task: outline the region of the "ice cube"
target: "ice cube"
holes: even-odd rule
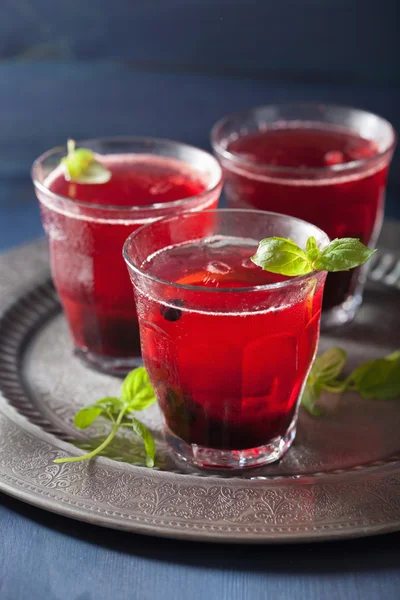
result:
[[[165,180],[167,181],[161,181],[156,183],[150,187],[148,191],[151,195],[155,195],[164,194],[174,187],[170,180]]]
[[[213,261],[207,264],[206,270],[210,273],[215,274],[225,275],[229,274],[232,270],[229,265],[219,261]]]
[[[244,269],[254,270],[259,269],[251,260],[250,257],[249,257],[242,260],[241,265]]]
[[[348,154],[351,160],[357,161],[358,160],[362,160],[374,156],[377,152],[376,147],[372,144],[366,144],[363,146],[353,147],[348,149]]]
[[[324,161],[325,165],[330,166],[338,165],[339,164],[343,164],[345,161],[345,157],[343,153],[339,151],[330,151],[326,153],[324,157]]]

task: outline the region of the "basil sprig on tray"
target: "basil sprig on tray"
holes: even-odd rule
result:
[[[76,462],[90,459],[103,452],[112,441],[121,427],[127,427],[142,438],[147,457],[146,466],[153,467],[156,450],[154,440],[150,432],[145,425],[135,417],[135,411],[143,411],[155,402],[156,398],[145,368],[141,367],[130,372],[123,382],[120,397],[105,397],[80,409],[75,415],[74,422],[76,427],[80,429],[86,429],[94,423],[98,417],[102,417],[111,421],[112,425],[111,431],[104,441],[94,450],[84,455],[57,459],[53,462],[58,463]]]
[[[322,410],[317,403],[323,391],[339,394],[349,391],[358,392],[364,399],[387,400],[400,398],[400,349],[385,357],[365,362],[350,373],[346,378],[342,374],[347,358],[347,353],[339,347],[333,347],[315,359],[306,383],[301,402],[303,407],[314,416],[322,415]]]

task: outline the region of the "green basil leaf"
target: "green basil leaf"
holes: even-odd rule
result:
[[[321,395],[322,391],[322,386],[317,382],[313,382],[307,381],[305,388],[302,395],[301,402],[302,407],[306,409],[312,416],[319,416],[323,414],[322,410],[316,406],[316,404]]]
[[[74,421],[75,426],[80,429],[86,429],[103,413],[103,409],[101,407],[93,405],[89,405],[82,408],[75,414]]]
[[[298,245],[291,240],[278,237],[264,238],[259,244],[256,254],[250,259],[257,265],[269,272],[290,276],[295,276],[307,274],[313,270],[306,254]]]
[[[351,380],[355,383],[357,390],[363,398],[368,399],[387,400],[400,398],[400,357],[394,358],[389,357],[374,360],[363,364],[351,374]]]
[[[308,254],[311,250],[315,249],[318,249],[316,240],[314,236],[310,236],[307,241],[306,244],[306,251]]]
[[[139,367],[128,374],[123,383],[121,393],[123,399],[129,406],[130,410],[143,410],[153,404],[156,400],[155,394],[150,382],[146,369],[143,367]]]
[[[153,438],[150,432],[145,425],[138,420],[134,417],[132,420],[133,431],[137,434],[142,438],[147,456],[146,462],[146,466],[150,468],[154,466],[154,462],[156,450],[155,443]]]
[[[102,407],[104,413],[112,414],[113,416],[117,416],[121,410],[124,404],[120,398],[116,397],[105,397],[95,402],[95,405]]]
[[[347,353],[342,349],[338,347],[332,347],[322,354],[316,357],[310,373],[311,377],[325,383],[331,382],[339,377],[347,359]]]
[[[140,411],[144,410],[148,408],[156,402],[156,398],[152,389],[150,390],[144,390],[137,395],[133,401],[129,403],[129,411]]]
[[[313,268],[330,272],[346,271],[366,263],[376,250],[371,250],[363,244],[358,239],[352,238],[343,238],[334,240],[324,248],[322,250],[317,258],[313,263]]]
[[[323,389],[329,392],[334,393],[341,394],[348,389],[348,383],[347,379],[343,379],[345,380],[335,380],[324,382],[322,383],[323,387]]]
[[[310,263],[314,264],[314,263],[319,257],[321,253],[321,251],[317,248],[312,248],[307,252],[307,256],[310,262]]]
[[[75,149],[75,140],[68,140],[67,146],[68,148],[68,155],[60,160],[64,167],[66,178],[70,181],[79,183],[100,184],[105,183],[111,179],[111,172],[102,164],[95,159],[95,154],[91,150],[83,148]]]

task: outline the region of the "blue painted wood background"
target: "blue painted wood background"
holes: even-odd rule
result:
[[[315,80],[380,81],[399,82],[397,31],[397,0],[382,0],[375,2],[362,0],[111,0],[2,0],[0,28],[0,56],[7,59],[100,60],[128,61],[140,68],[203,70],[208,73],[257,74],[264,77],[274,76],[300,80],[311,78]]]

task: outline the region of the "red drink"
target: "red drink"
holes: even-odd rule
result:
[[[195,196],[202,193],[206,189],[207,185],[204,175],[184,165],[179,161],[162,157],[139,155],[112,155],[102,157],[101,161],[112,173],[111,179],[107,183],[97,184],[81,184],[68,181],[65,177],[63,172],[48,182],[48,186],[51,191],[59,195],[83,202],[92,203],[108,206],[113,205],[120,207],[145,207],[157,203],[165,203]]]
[[[187,456],[187,447],[196,447],[197,464],[220,466],[249,466],[278,459],[294,438],[297,405],[302,387],[316,352],[325,273],[293,279],[268,273],[253,264],[250,259],[257,247],[258,240],[241,236],[245,231],[252,236],[268,229],[269,213],[220,211],[211,229],[219,229],[218,221],[231,218],[236,224],[236,235],[213,233],[200,240],[190,230],[190,216],[186,215],[185,233],[176,237],[168,226],[169,219],[146,228],[157,243],[157,248],[131,274],[135,289],[140,328],[143,360],[157,395],[166,423],[168,440],[180,455]],[[140,241],[142,231],[127,240],[125,255],[130,267],[129,256],[137,253],[135,237]],[[288,218],[274,215],[282,235],[286,235],[279,222]],[[185,236],[193,239],[182,243]],[[294,226],[300,227],[303,222],[296,222]],[[177,245],[169,244],[175,238]],[[316,229],[322,240],[323,233]]]
[[[367,246],[373,237],[374,230],[383,218],[384,196],[388,167],[380,165],[369,172],[330,180],[314,179],[300,184],[292,181],[292,174],[282,174],[279,180],[267,177],[254,180],[250,186],[242,174],[233,170],[225,172],[226,185],[232,206],[250,206],[260,209],[276,211],[295,216],[316,224],[328,234],[331,239],[339,237],[357,237]],[[379,151],[375,143],[348,132],[310,128],[290,128],[268,130],[240,138],[228,146],[230,152],[259,164],[269,164],[278,167],[321,169],[376,156]],[[353,293],[358,277],[358,272],[342,272],[328,275],[324,297],[324,310],[341,304]]]
[[[195,299],[197,292],[192,290],[177,298],[172,297],[164,304],[137,294],[137,301],[141,316],[141,331],[144,363],[156,388],[168,428],[177,436],[191,444],[230,450],[245,449],[263,445],[265,441],[284,434],[292,421],[299,393],[316,349],[321,308],[322,290],[322,285],[311,300],[308,296],[286,308],[283,294],[280,305],[272,310],[236,313],[236,295],[226,298],[226,312],[218,313],[220,294],[211,295],[208,307],[209,313],[188,309]],[[253,264],[249,259],[254,253],[254,245],[240,245],[221,239],[214,245],[189,244],[167,250],[142,267],[150,270],[154,276],[177,283],[216,289],[253,287],[259,285],[268,285],[288,278],[268,273]],[[242,303],[250,302],[252,294],[251,290],[242,294]],[[264,300],[266,306],[269,300],[267,291]],[[168,374],[158,375],[167,369]]]
[[[237,122],[230,132],[220,130],[227,127],[228,118],[214,133],[214,144],[223,164],[226,193],[230,207],[252,207],[291,215],[315,224],[327,233],[331,239],[339,237],[357,237],[366,245],[374,245],[380,229],[384,208],[384,195],[391,150],[383,134],[380,138],[377,134],[378,129],[373,120],[380,121],[378,117],[370,114],[370,127],[363,125],[360,130],[368,137],[363,137],[357,130],[361,123],[361,118],[367,119],[368,113],[353,111],[358,118],[353,129],[350,117],[344,118],[347,109],[331,107],[304,107],[296,119],[293,107],[286,115],[283,106],[281,119],[275,114],[264,122],[260,108],[260,116],[255,118],[258,126],[241,130]],[[323,308],[328,311],[354,299],[355,305],[361,301],[362,278],[359,269],[351,272],[329,274],[326,282]],[[351,315],[343,313],[341,320],[348,320],[354,313],[354,309]],[[387,135],[393,145],[393,131],[391,137]],[[310,112],[314,108],[315,114]]]
[[[58,201],[39,192],[43,223],[49,239],[52,273],[71,331],[76,349],[95,358],[99,367],[108,370],[107,359],[123,361],[113,365],[118,369],[126,370],[124,359],[140,356],[139,332],[132,290],[122,256],[122,247],[129,234],[149,220],[189,208],[214,207],[218,200],[218,189],[209,194],[210,177],[205,173],[173,158],[151,155],[127,153],[101,156],[101,160],[113,174],[109,182],[101,184],[80,184],[67,181],[61,168],[55,170],[43,181],[47,189],[57,195]]]

